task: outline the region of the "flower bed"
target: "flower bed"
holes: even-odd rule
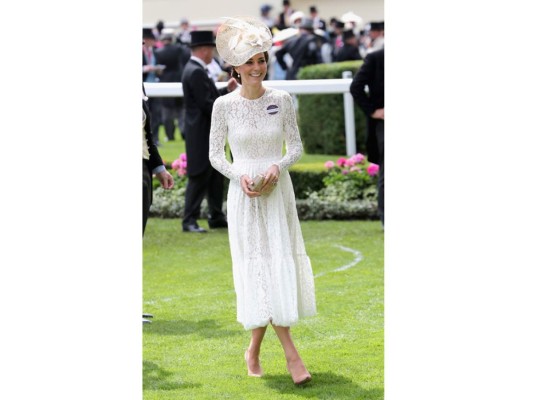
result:
[[[336,162],[327,161],[324,166],[324,171],[317,172],[309,171],[290,171],[297,199],[296,204],[300,220],[341,219],[377,219],[377,177],[379,170],[379,166],[369,162],[363,154],[359,153],[347,158],[340,157]],[[187,181],[186,173],[187,163],[186,154],[181,154],[179,158],[173,161],[171,165],[171,172],[175,178],[175,187],[169,191],[161,188],[158,181],[154,179],[154,190],[153,203],[149,213],[153,216],[164,218],[179,218],[183,216],[185,189]],[[207,204],[205,200],[202,204],[201,218],[207,218]],[[224,211],[227,206],[224,201]],[[227,191],[227,179],[225,191]]]

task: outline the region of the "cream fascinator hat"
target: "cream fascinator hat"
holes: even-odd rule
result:
[[[245,16],[236,16],[238,17],[224,18],[225,22],[219,27],[216,37],[216,47],[219,54],[227,63],[233,66],[240,66],[246,63],[250,58],[256,54],[268,51],[272,46],[272,35],[269,28],[261,21],[253,17]]]

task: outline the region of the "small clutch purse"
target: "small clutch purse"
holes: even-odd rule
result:
[[[254,177],[253,182],[249,185],[249,189],[252,191],[260,191],[264,181],[264,176],[260,174]]]

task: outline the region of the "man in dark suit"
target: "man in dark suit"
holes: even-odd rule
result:
[[[314,29],[320,29],[324,31],[327,31],[327,27],[326,23],[324,19],[320,18],[317,7],[315,6],[310,6],[309,8],[310,18],[313,22],[313,25]]]
[[[280,31],[289,27],[290,25],[289,19],[291,14],[295,11],[294,10],[291,6],[290,0],[283,0],[282,4],[283,10],[279,15],[278,18],[276,27],[280,30]]]
[[[378,190],[378,209],[383,227],[384,225],[384,176],[385,172],[384,157],[384,48],[366,55],[363,64],[356,74],[350,86],[350,90],[355,102],[363,110],[367,117],[367,136],[366,141],[368,156],[368,160],[379,165]],[[368,86],[368,95],[365,91],[365,86]]]
[[[184,67],[190,56],[190,49],[186,45],[179,43],[173,43],[173,35],[166,33],[160,37],[163,46],[155,51],[156,58],[159,64],[164,65],[165,69],[161,73],[159,77],[159,82],[180,82]],[[181,97],[161,98],[162,112],[162,120],[168,140],[174,140],[175,124],[177,118],[180,131],[184,139],[184,124],[183,101]]]
[[[358,41],[352,29],[343,31],[342,37],[343,41],[343,45],[338,51],[334,59],[335,62],[338,62],[354,60],[362,60],[362,56],[360,54],[358,45]]]
[[[200,215],[202,201],[206,195],[209,209],[208,224],[211,229],[227,227],[226,217],[222,210],[223,198],[224,177],[212,167],[209,158],[209,138],[213,103],[221,95],[226,94],[237,87],[237,81],[232,77],[228,82],[228,86],[219,91],[207,71],[207,65],[213,60],[215,44],[214,36],[212,31],[192,31],[191,36],[191,56],[183,71],[182,80],[185,108],[185,128],[188,181],[185,196],[185,206],[182,226],[183,232],[193,232],[206,233],[206,230],[198,226],[197,220]]]
[[[146,225],[152,200],[152,175],[155,175],[165,189],[171,189],[174,184],[173,177],[166,169],[156,146],[154,145],[152,136],[151,115],[148,104],[148,98],[145,93],[144,84],[143,85],[143,99],[142,103],[143,115],[143,227],[143,236]]]
[[[143,60],[142,58],[143,66],[143,82],[159,82],[159,75],[161,70],[156,59],[155,53],[156,47],[155,48],[156,39],[151,28],[143,28]],[[153,138],[152,138],[154,146],[159,146],[159,127],[161,124],[161,99],[152,97],[148,101],[148,105],[151,112],[152,132]]]
[[[166,169],[160,156],[157,148],[154,144],[152,138],[151,116],[143,83],[143,96],[142,103],[143,117],[142,121],[143,131],[142,129],[143,137],[142,141],[143,153],[143,209],[142,214],[143,220],[142,231],[143,237],[147,222],[150,208],[152,201],[152,175],[154,174],[161,183],[163,188],[170,189],[174,186],[174,181],[172,176]],[[150,323],[151,314],[143,314],[143,323]]]

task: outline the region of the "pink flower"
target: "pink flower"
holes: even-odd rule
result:
[[[365,158],[364,154],[358,153],[357,154],[353,156],[355,163],[360,163],[364,162]]]
[[[350,157],[350,158],[346,160],[345,165],[346,167],[350,167],[354,165],[355,163],[355,161],[353,157]]]
[[[341,167],[343,167],[345,165],[346,161],[346,159],[342,157],[337,160],[337,165]]]
[[[179,169],[181,163],[179,159],[177,159],[173,161],[171,165],[172,169],[177,170],[178,170],[178,167]]]
[[[361,172],[361,168],[357,166],[353,166],[350,168],[350,172]]]
[[[172,162],[171,166],[173,170],[177,171],[178,175],[183,177],[186,173],[187,164],[186,157],[185,153],[182,153],[177,159]]]
[[[324,168],[330,169],[334,167],[334,162],[332,161],[326,161],[324,165],[326,167]]]
[[[347,170],[343,170],[341,171],[343,175],[347,175],[348,173],[348,171]]]
[[[372,176],[376,175],[379,171],[379,167],[377,164],[369,163],[368,168],[367,166],[367,171],[370,176]]]

